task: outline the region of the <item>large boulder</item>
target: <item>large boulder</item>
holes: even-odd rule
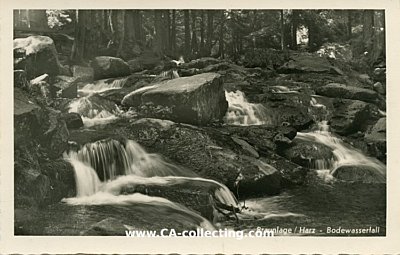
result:
[[[201,125],[207,124],[215,120],[221,120],[225,114],[228,106],[223,88],[222,80],[219,74],[212,73],[206,73],[189,77],[185,77],[161,82],[151,86],[144,87],[129,94],[122,99],[122,104],[128,106],[146,105],[149,106],[160,107],[164,110],[149,112],[148,117],[152,117],[168,119],[178,122]]]
[[[119,77],[126,76],[130,74],[131,72],[129,66],[126,62],[119,58],[108,56],[100,56],[94,58],[91,63],[91,67],[93,68],[94,72],[94,78],[95,80],[99,79]]]
[[[373,103],[380,105],[379,101],[381,100],[378,93],[372,90],[368,89],[351,86],[346,85],[337,83],[331,83],[324,86],[320,87],[316,89],[316,93],[320,95],[329,97],[338,98],[358,100],[366,102]]]
[[[205,218],[213,222],[217,221],[218,210],[237,212],[239,211],[238,204],[230,190],[214,181],[200,178],[170,177],[154,177],[149,179],[147,178],[143,180],[138,177],[132,177],[120,177],[121,186],[118,187],[112,192],[126,195],[127,194],[141,193],[142,194],[154,197],[163,197],[173,202],[181,204],[190,209],[198,213]]]
[[[369,154],[375,157],[376,157],[384,162],[386,161],[387,144],[386,121],[386,117],[379,119],[376,124],[371,127],[365,134],[364,139],[367,144],[367,150]]]
[[[44,36],[30,36],[26,38],[20,38],[14,39],[14,43],[13,47],[14,53],[14,69],[21,69],[26,70],[28,80],[46,73],[53,76],[59,74],[60,70],[60,64],[57,55],[56,49],[53,41],[50,37]]]
[[[315,142],[307,141],[300,139],[296,139],[292,146],[285,150],[283,154],[286,158],[295,163],[307,168],[314,169],[328,169],[332,166],[334,158],[333,152],[328,146]]]
[[[361,131],[365,131],[370,123],[377,120],[378,110],[376,106],[365,102],[356,100],[337,99],[333,101],[334,110],[330,122],[332,130],[337,133],[341,135],[347,135]]]
[[[374,167],[366,165],[344,165],[339,167],[332,172],[332,175],[336,178],[345,181],[355,182],[370,183],[386,183],[386,176],[384,175],[379,171],[374,168]]]
[[[336,74],[340,75],[343,74],[341,70],[330,64],[326,57],[321,57],[317,55],[311,55],[301,54],[296,56],[292,56],[291,59],[278,69],[279,72],[284,73],[325,73]]]
[[[42,114],[41,107],[32,101],[25,92],[18,88],[14,88],[14,140],[15,144],[19,144],[23,142],[27,139],[30,139],[39,135],[40,125],[39,119],[41,114]]]

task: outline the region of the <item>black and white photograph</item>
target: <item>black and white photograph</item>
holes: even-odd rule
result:
[[[125,237],[125,241],[149,238],[208,238],[215,240],[226,238],[238,243],[245,239],[268,240],[297,237],[299,242],[316,236],[315,242],[329,238],[384,238],[388,236],[388,172],[399,170],[389,162],[386,130],[389,87],[395,85],[387,82],[387,8],[282,9],[272,8],[167,8],[157,9],[121,8],[48,8],[12,9],[13,84],[12,90],[13,136],[13,164],[11,190],[13,194],[13,236],[18,237],[104,236]]]

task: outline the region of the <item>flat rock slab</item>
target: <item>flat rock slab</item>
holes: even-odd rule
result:
[[[358,100],[366,102],[375,103],[379,100],[379,96],[377,92],[368,89],[336,83],[330,83],[326,85],[316,89],[316,93],[323,96],[337,98],[349,99]]]
[[[321,57],[314,55],[297,55],[299,56],[294,56],[287,62],[279,68],[279,72],[286,73],[328,73],[340,75],[344,73],[339,69],[331,65],[329,61],[325,57]]]

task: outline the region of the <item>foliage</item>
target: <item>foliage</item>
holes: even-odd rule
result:
[[[69,10],[61,10],[49,9],[51,10],[46,10],[46,13],[48,21],[48,26],[51,28],[59,28],[64,26],[72,22],[71,13],[71,11]]]

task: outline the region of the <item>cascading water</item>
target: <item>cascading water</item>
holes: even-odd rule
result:
[[[84,125],[84,126],[88,127],[93,126],[99,124],[106,124],[111,122],[117,119],[116,113],[117,114],[122,111],[113,103],[108,102],[104,103],[99,100],[99,96],[94,95],[78,98],[72,101],[69,106],[69,112],[79,113],[81,115]]]
[[[121,194],[124,187],[133,187],[136,185],[147,185],[170,186],[184,184],[189,186],[193,183],[203,183],[209,187],[214,187],[214,197],[218,202],[227,206],[238,208],[238,202],[227,187],[215,181],[197,177],[194,173],[184,168],[169,163],[162,159],[159,155],[147,153],[140,145],[133,141],[128,140],[124,146],[120,142],[111,139],[107,139],[84,145],[78,152],[72,151],[64,154],[64,158],[72,163],[74,168],[77,188],[77,197],[64,199],[63,201],[72,205],[115,205],[146,204],[155,207],[167,207],[171,210],[177,211],[185,221],[197,222],[200,227],[208,229],[214,229],[211,223],[196,213],[179,204],[175,203],[163,198],[149,196],[135,193],[126,195]]]
[[[235,92],[229,92],[225,91],[225,96],[228,102],[228,110],[224,118],[225,123],[229,124],[238,125],[245,125],[243,126],[252,125],[259,125],[268,124],[268,117],[266,114],[266,109],[262,104],[257,104],[249,103],[245,97],[244,93],[238,90]]]
[[[121,175],[132,175],[144,177],[159,176],[196,176],[192,171],[167,162],[159,155],[148,153],[137,143],[131,140],[127,140],[125,144],[122,144],[118,141],[111,139],[108,139],[86,144],[77,152],[71,151],[63,156],[73,164],[78,163],[78,168],[82,164],[86,167],[91,167],[100,180],[112,180]],[[87,183],[96,183],[95,180],[88,180]],[[86,176],[92,177],[95,175],[91,174]]]
[[[81,88],[79,89],[79,93],[85,95],[89,95],[95,93],[100,93],[108,90],[115,89],[119,89],[123,87],[126,83],[128,81],[129,77],[123,77],[125,78],[109,79],[105,79],[96,81],[92,83],[89,83],[85,85]]]
[[[379,175],[383,182],[386,178],[386,169],[385,165],[376,159],[371,158],[366,156],[349,145],[345,144],[342,140],[334,136],[329,130],[329,126],[327,121],[321,121],[318,126],[318,130],[313,132],[305,133],[298,132],[296,138],[320,143],[325,145],[331,148],[335,157],[335,160],[332,167],[330,169],[324,168],[319,168],[319,170],[326,172],[328,170],[331,175],[337,168],[341,166],[348,165],[367,166],[373,168]],[[320,167],[325,167],[330,164],[322,165]]]

